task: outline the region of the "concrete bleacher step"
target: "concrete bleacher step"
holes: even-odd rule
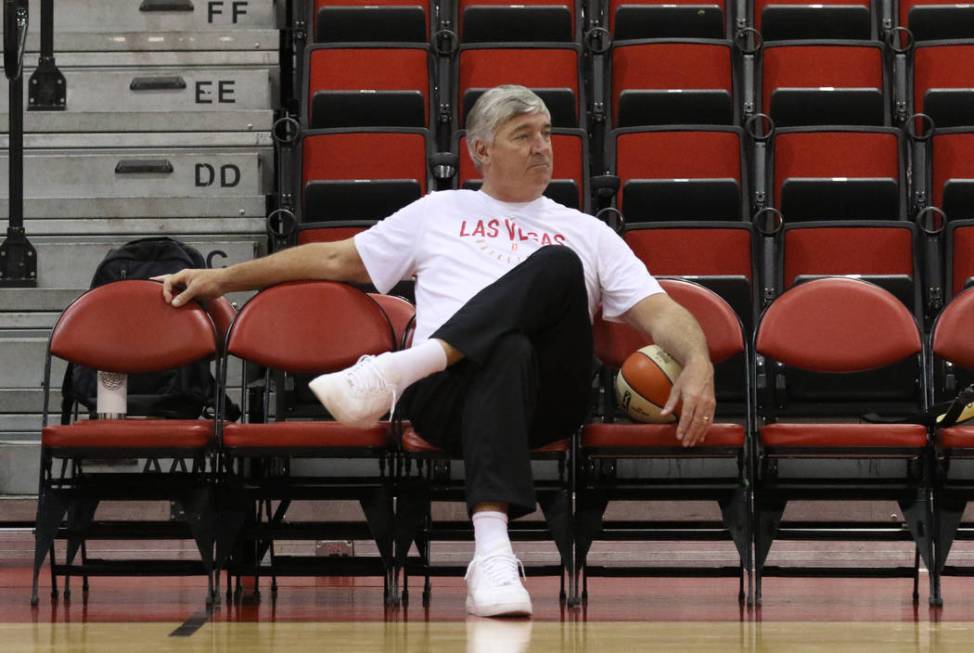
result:
[[[55,3],[54,22],[57,37],[56,49],[60,51],[89,51],[130,50],[134,51],[191,50],[277,50],[284,3],[273,0],[212,0],[180,3],[138,2],[131,0],[73,0]],[[30,27],[28,31],[27,48],[29,52],[40,50],[40,0],[29,0]]]
[[[263,233],[267,194],[273,187],[273,147],[268,132],[100,134],[30,134],[25,137],[25,226],[30,237],[63,234],[120,235],[118,242],[129,240],[122,235],[171,233],[200,234],[210,233],[252,235]],[[8,210],[6,185],[0,185],[0,210]],[[5,152],[0,151],[0,176],[6,176],[8,161]],[[6,148],[6,136],[0,136],[0,148]],[[52,283],[42,283],[46,287],[58,287]]]
[[[57,64],[66,81],[66,103],[64,111],[26,111],[24,126],[26,132],[221,131],[268,131],[271,127],[279,83],[279,56],[277,51],[223,52],[92,53],[57,53]],[[0,132],[8,129],[8,86],[0,84]],[[38,61],[28,55],[25,59],[25,79],[29,79]]]
[[[37,251],[38,263],[38,287],[43,288],[87,288],[98,264],[110,250],[132,239],[129,235],[120,234],[112,236],[33,236],[30,240]],[[227,265],[251,259],[260,254],[265,240],[263,236],[236,235],[232,239],[222,235],[185,235],[168,233],[199,249],[205,257],[212,252],[223,252],[226,256],[216,256],[213,260],[213,266]],[[24,310],[22,306],[10,305],[4,309],[14,311]]]

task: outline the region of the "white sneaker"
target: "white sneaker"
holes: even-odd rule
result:
[[[483,617],[510,616],[530,616],[532,612],[531,598],[520,580],[524,573],[523,566],[516,556],[508,549],[503,549],[495,553],[474,557],[468,567],[465,578],[467,585],[466,609],[468,613]]]
[[[356,364],[342,371],[318,376],[309,383],[309,387],[317,398],[337,421],[349,426],[364,428],[372,427],[384,414],[392,412],[396,399],[396,386],[385,377],[379,369],[373,356],[362,356]]]

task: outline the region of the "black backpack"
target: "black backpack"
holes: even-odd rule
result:
[[[129,376],[127,409],[130,416],[193,419],[212,414],[215,380],[211,373],[208,361],[198,361],[182,368]],[[207,261],[198,250],[177,240],[166,237],[150,237],[131,241],[110,251],[97,267],[91,282],[91,288],[126,279],[148,279],[154,276],[176,272],[185,268],[207,268]],[[75,402],[95,416],[97,391],[96,370],[69,363],[62,384],[62,424],[68,424]],[[227,398],[226,403],[228,420],[239,417],[239,408]]]

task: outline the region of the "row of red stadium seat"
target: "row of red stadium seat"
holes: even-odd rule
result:
[[[353,287],[332,282],[303,282],[275,285],[255,295],[234,318],[222,348],[210,317],[196,303],[174,310],[163,300],[159,283],[123,280],[89,291],[65,310],[54,329],[48,355],[83,365],[130,374],[177,367],[197,359],[216,359],[220,380],[215,397],[228,393],[227,368],[234,359],[264,370],[263,390],[277,389],[277,409],[245,387],[241,399],[244,417],[239,423],[224,419],[221,401],[215,418],[196,420],[85,420],[44,427],[41,452],[42,486],[38,511],[35,582],[62,520],[68,514],[69,545],[66,563],[51,566],[59,574],[150,573],[137,565],[105,567],[73,560],[93,524],[99,500],[175,499],[183,505],[215,600],[221,568],[236,574],[368,573],[384,576],[387,602],[400,601],[399,579],[404,568],[427,575],[424,599],[429,599],[430,501],[456,498],[456,478],[432,472],[432,463],[451,459],[396,419],[362,430],[293,411],[283,399],[301,376],[342,368],[361,355],[393,350],[407,339],[412,308],[398,300],[377,301]],[[669,539],[699,526],[736,543],[740,561],[730,571],[741,578],[740,600],[745,600],[745,578],[757,574],[756,601],[761,601],[760,577],[780,572],[764,563],[773,541],[794,535],[781,517],[790,499],[837,501],[885,498],[899,502],[908,528],[892,523],[893,531],[912,540],[931,573],[931,602],[940,602],[939,580],[960,513],[969,497],[950,475],[949,460],[974,457],[974,429],[966,426],[931,428],[921,424],[856,423],[864,404],[885,415],[925,410],[931,398],[951,397],[958,378],[974,372],[974,351],[967,327],[974,318],[974,289],[959,295],[940,313],[928,345],[911,313],[891,294],[864,281],[832,278],[801,284],[772,301],[755,328],[754,351],[731,308],[713,292],[687,281],[663,280],[666,291],[697,317],[706,334],[712,360],[742,391],[739,402],[723,402],[706,443],[691,450],[678,445],[673,424],[631,424],[613,399],[613,379],[624,358],[647,341],[628,326],[595,321],[594,334],[604,388],[592,419],[578,432],[534,454],[557,467],[554,481],[539,480],[539,497],[562,560],[552,571],[569,580],[567,599],[584,601],[587,578],[607,571],[587,564],[588,547],[597,539],[660,537],[653,522],[605,520],[609,500],[717,500],[723,520],[716,526],[686,522]],[[343,558],[315,569],[309,560],[295,566],[273,548],[274,539],[329,538],[352,527],[341,523],[289,523],[281,520],[293,499],[339,499],[359,500],[380,553],[370,565]],[[286,471],[303,459],[369,462],[370,474],[350,478],[346,467],[301,474]],[[694,472],[656,478],[616,463],[630,459],[686,462]],[[120,476],[86,468],[90,460],[146,459],[145,471]],[[850,397],[848,380],[892,369],[882,394],[867,385]],[[855,474],[821,474],[832,465],[866,460]],[[647,568],[615,568],[611,574],[653,575]],[[419,560],[406,557],[414,540],[420,548]],[[860,533],[840,533],[841,540],[866,536]]]
[[[967,157],[974,129],[939,130],[931,140],[932,159],[930,169],[914,168],[913,189],[907,184],[905,139],[900,131],[890,128],[792,128],[777,130],[770,139],[764,176],[754,173],[742,131],[734,127],[697,127],[628,128],[610,133],[608,170],[618,177],[620,190],[615,207],[630,221],[749,219],[754,211],[767,206],[778,208],[787,222],[821,219],[904,219],[907,199],[920,186],[951,220],[974,218],[971,202],[971,159]],[[425,129],[377,129],[311,130],[303,137],[301,177],[305,222],[348,219],[378,220],[430,190],[429,145]],[[554,192],[569,206],[586,207],[589,197],[586,161],[587,140],[582,130],[555,130]],[[466,155],[464,132],[457,132],[453,145],[460,165],[455,187],[475,187],[478,174]],[[380,159],[370,155],[379,149],[386,154]],[[333,183],[342,190],[328,190]]]
[[[938,127],[972,124],[970,108],[974,79],[974,43],[952,42],[921,44],[914,50],[912,90],[894,101],[887,48],[879,42],[822,41],[772,43],[761,49],[756,88],[746,89],[740,78],[740,51],[729,41],[661,41],[620,41],[610,47],[606,70],[596,77],[607,80],[608,125],[620,127],[663,124],[741,124],[742,115],[767,112],[779,126],[826,124],[889,125],[896,101],[907,102],[900,114],[927,113]],[[586,127],[590,111],[580,78],[585,68],[578,45],[518,44],[461,47],[455,60],[440,62],[425,44],[348,45],[320,46],[308,49],[306,95],[303,113],[308,127],[395,126],[431,127],[445,107],[453,107],[447,118],[456,127],[464,123],[466,110],[483,90],[500,83],[518,83],[537,90],[551,110],[555,127]],[[452,97],[444,87],[432,92],[439,64],[450,69]]]
[[[815,38],[875,39],[880,28],[906,27],[920,40],[974,37],[974,16],[968,5],[947,5],[937,0],[845,0],[841,2],[813,3],[806,0],[752,0],[739,5],[719,0],[674,3],[662,0],[613,0],[592,2],[568,0],[535,0],[515,3],[504,0],[463,0],[428,3],[409,0],[381,0],[352,4],[344,0],[316,0],[310,4],[310,21],[317,42],[362,41],[430,41],[430,29],[448,29],[456,15],[456,38],[465,43],[474,42],[531,40],[552,42],[577,40],[582,25],[606,27],[614,39],[686,37],[695,38],[725,38],[741,27],[760,29],[768,40]]]
[[[910,189],[906,172],[906,147],[901,132],[890,128],[856,128],[782,129],[773,134],[760,167],[764,175],[754,176],[741,130],[732,127],[664,128],[619,130],[611,134],[609,166],[618,186],[612,213],[606,214],[655,274],[724,278],[711,281],[750,324],[764,297],[807,279],[830,274],[864,274],[892,289],[919,316],[937,308],[942,287],[948,299],[965,287],[974,274],[973,258],[963,254],[974,212],[971,159],[965,155],[974,140],[972,130],[943,130],[929,140],[931,170],[915,168]],[[428,171],[428,148],[423,131],[310,131],[304,138],[300,196],[304,202],[298,242],[344,239],[424,194],[433,182]],[[562,130],[553,135],[555,158],[553,181],[546,192],[563,203],[586,209],[593,200],[585,170],[586,137],[580,130]],[[918,226],[906,220],[909,197],[928,195],[946,210],[946,225],[922,215],[921,227],[931,235],[922,237]],[[463,133],[458,133],[454,147],[460,161],[455,188],[477,188],[478,175],[465,153]],[[946,228],[946,251],[919,256],[924,242]],[[928,270],[918,273],[919,260],[928,259]],[[387,154],[379,160],[369,155],[379,149]]]

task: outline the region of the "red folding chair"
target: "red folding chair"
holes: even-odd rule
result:
[[[307,53],[303,124],[310,129],[361,127],[409,127],[428,128],[431,96],[429,49],[426,44],[406,44],[386,43],[353,47],[347,44],[335,46],[327,45],[308,48]]]
[[[330,42],[429,42],[430,9],[428,0],[314,0],[309,7],[312,14],[308,24],[313,26],[314,41],[319,43]]]
[[[822,128],[787,128],[777,130],[773,138],[773,150],[768,183],[770,205],[779,209],[786,224],[812,220],[842,219],[847,220],[899,220],[906,216],[905,169],[901,131],[891,128],[826,127]]]
[[[613,174],[619,178],[619,191],[616,196],[615,207],[624,214],[626,223],[661,221],[724,220],[740,221],[744,216],[749,192],[746,185],[741,130],[735,127],[685,126],[622,129],[611,132],[609,161]]]
[[[946,300],[949,301],[974,284],[974,221],[966,220],[948,223],[946,230]]]
[[[777,126],[824,125],[890,125],[890,98],[885,71],[883,43],[868,41],[809,41],[768,42],[762,49],[759,97],[760,111],[769,114]]]
[[[758,447],[754,487],[756,601],[761,602],[763,576],[913,577],[915,601],[918,597],[918,558],[933,568],[932,509],[929,501],[928,430],[922,424],[862,422],[863,397],[850,397],[845,387],[834,387],[834,380],[910,362],[909,372],[898,376],[900,395],[866,402],[880,418],[915,414],[926,408],[925,356],[917,321],[907,308],[890,293],[871,283],[848,278],[825,278],[801,284],[780,295],[763,314],[756,331],[754,353],[765,361],[755,373]],[[913,567],[773,566],[766,564],[773,541],[784,539],[842,540],[886,540],[911,538],[917,549]],[[896,500],[905,522],[848,520],[839,509],[837,519],[817,521],[781,521],[788,502],[795,500],[841,501]]]
[[[664,0],[610,0],[608,8],[609,29],[614,40],[653,38],[724,38],[728,33],[729,17],[724,0],[687,0],[675,3]]]
[[[974,125],[971,113],[974,102],[974,72],[970,63],[974,58],[974,43],[967,41],[942,41],[918,43],[913,53],[913,113],[923,113],[929,116],[937,128]]]
[[[602,375],[606,404],[601,412],[603,421],[590,423],[583,428],[576,466],[578,470],[575,531],[576,573],[583,573],[581,600],[586,601],[588,577],[601,575],[662,576],[699,575],[701,568],[628,566],[601,567],[587,564],[587,555],[593,540],[615,540],[730,539],[736,546],[740,564],[730,567],[707,568],[706,574],[740,577],[739,602],[752,595],[750,584],[745,595],[744,578],[751,574],[750,451],[748,444],[751,414],[748,407],[742,420],[727,420],[718,397],[718,417],[703,443],[693,448],[684,448],[676,438],[676,424],[640,424],[618,419],[614,400],[614,376],[629,355],[652,341],[628,325],[598,320],[594,324],[595,352],[607,373]],[[718,366],[736,357],[750,358],[740,320],[728,304],[707,288],[683,280],[665,279],[660,281],[667,293],[697,319],[705,333],[712,361]],[[670,523],[636,520],[604,521],[605,511],[610,500],[689,500],[717,500],[723,519],[718,523],[691,520]],[[747,386],[746,366],[738,368],[740,386]]]
[[[753,0],[753,25],[761,34],[764,41],[799,39],[873,39],[876,34],[876,21],[871,0],[829,0],[823,3],[813,3],[806,0]]]
[[[974,144],[974,128],[955,128],[941,129],[937,128],[931,140],[932,158],[930,176],[930,196],[933,206],[941,208],[949,221],[974,219],[974,161],[970,155]]]
[[[947,3],[942,0],[898,0],[893,6],[898,5],[898,20],[899,26],[908,28],[916,41],[974,38],[974,8],[965,3]]]
[[[458,0],[458,12],[459,36],[463,43],[482,42],[567,42],[578,40],[576,17],[578,13],[575,0],[531,0],[516,2],[509,0]]]
[[[428,187],[428,132],[423,129],[393,128],[362,128],[357,129],[311,130],[304,135],[301,142],[301,170],[300,177],[301,211],[300,222],[364,221],[373,222],[383,219],[397,210],[426,194]]]
[[[157,576],[162,575],[205,574],[208,578],[208,603],[216,596],[213,576],[214,502],[213,491],[214,419],[88,419],[66,424],[49,424],[52,357],[98,370],[128,375],[165,371],[217,356],[218,346],[213,321],[202,307],[194,303],[175,309],[164,302],[161,284],[143,279],[110,283],[86,292],[63,311],[51,334],[45,366],[43,430],[41,440],[40,480],[36,524],[32,605],[38,604],[38,577],[47,552],[51,552],[52,582],[56,574]],[[72,566],[74,556],[87,538],[140,539],[145,536],[169,539],[191,536],[199,550],[202,562],[163,560],[92,560],[84,555],[80,567]],[[143,522],[95,524],[93,519],[100,501],[174,501],[186,519],[177,529]],[[67,514],[68,555],[64,566],[55,563],[53,543]],[[95,461],[130,461],[134,459],[142,463],[119,471],[98,471]],[[57,584],[52,583],[52,596],[57,596]]]
[[[736,124],[738,113],[735,98],[731,42],[718,40],[645,40],[616,42],[611,50],[610,95],[612,123],[615,128],[666,124]]]
[[[245,388],[242,399],[244,419],[241,423],[222,423],[223,485],[217,578],[221,567],[229,558],[228,570],[235,575],[301,575],[383,575],[386,602],[398,602],[393,554],[394,522],[393,498],[394,442],[388,421],[367,429],[354,428],[314,416],[295,407],[296,388],[306,376],[340,370],[353,364],[362,355],[373,355],[396,349],[396,334],[389,317],[376,300],[350,285],[312,281],[281,284],[263,290],[243,306],[230,330],[226,355],[244,361],[244,379],[250,366],[265,368],[263,406],[254,406]],[[376,540],[379,557],[320,559],[277,554],[274,540],[364,539]],[[362,508],[367,522],[285,521],[293,500],[356,499]],[[351,460],[360,460],[369,468],[358,475],[347,471]],[[257,520],[241,535],[246,516],[255,514]],[[278,398],[271,416],[270,387]],[[253,421],[258,414],[269,421]],[[269,551],[269,564],[261,562]]]

